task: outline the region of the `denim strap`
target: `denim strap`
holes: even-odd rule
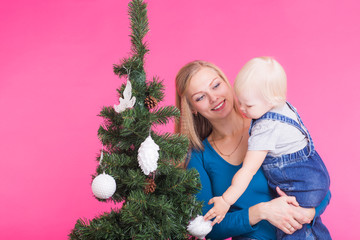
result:
[[[314,149],[314,147],[312,139],[308,131],[304,125],[299,115],[296,110],[290,103],[286,102],[286,103],[289,107],[296,115],[299,122],[299,123],[292,119],[284,115],[278,113],[272,112],[268,112],[264,114],[264,115],[257,119],[253,119],[251,123],[251,125],[249,129],[249,135],[251,135],[251,132],[252,128],[257,121],[266,119],[271,120],[276,120],[281,122],[286,123],[295,127],[305,135],[308,140],[309,144],[309,155]]]

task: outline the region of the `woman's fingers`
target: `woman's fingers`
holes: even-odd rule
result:
[[[315,210],[312,208],[306,208],[291,206],[293,218],[300,224],[308,224],[310,223],[312,219],[315,214]]]
[[[285,192],[284,192],[278,187],[276,187],[276,190],[279,196],[287,196]]]
[[[292,218],[291,218],[289,222],[289,223],[291,226],[295,231],[300,229],[302,228],[302,224],[299,223],[296,219]],[[291,230],[290,227],[289,229]]]
[[[301,228],[305,217],[303,208],[294,206],[296,199],[285,195],[274,199],[270,201],[268,205],[264,205],[269,207],[267,212],[266,219],[273,225],[281,230],[287,234],[292,234],[297,230]]]
[[[288,204],[291,204],[297,207],[299,206],[299,204],[296,200],[296,198],[292,196],[288,196],[287,199],[286,198]]]
[[[280,228],[283,232],[287,234],[291,234],[291,230],[290,232],[291,227],[289,226],[290,227],[282,226],[284,227]]]
[[[289,196],[278,187],[276,187],[276,190],[280,197],[281,196],[285,196],[287,197],[286,201],[287,199],[287,203],[291,204],[295,206],[299,206],[299,203],[297,202],[295,197],[291,196]]]
[[[298,229],[296,229],[289,224],[286,225],[288,226],[282,226],[282,228],[280,228],[284,233],[288,234],[292,234]]]

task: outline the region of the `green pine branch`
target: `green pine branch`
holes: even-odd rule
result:
[[[141,0],[134,0],[129,3],[129,10],[130,22],[132,33],[130,36],[132,45],[132,50],[139,58],[143,59],[144,55],[149,51],[146,46],[146,43],[142,42],[145,36],[148,32],[149,31],[147,14],[147,4],[145,3]]]
[[[148,95],[154,97],[158,102],[163,101],[164,96],[164,92],[165,88],[162,80],[161,80],[157,77],[153,77],[153,79],[152,81],[148,83],[148,90],[147,88]]]
[[[171,162],[175,165],[181,164],[180,163],[184,160],[188,150],[188,140],[185,136],[176,134],[165,133],[161,135],[152,135],[153,138],[156,143],[160,148],[161,149],[159,158]]]
[[[164,106],[166,107],[162,107],[153,112],[154,113],[150,116],[150,120],[152,123],[159,124],[167,124],[171,119],[180,117],[180,111],[174,106]]]
[[[145,36],[149,30],[148,24],[147,11],[147,4],[140,0],[134,0],[129,3],[129,10],[128,12],[130,20],[131,32],[130,36],[131,40],[131,46],[132,56],[128,58],[123,58],[121,65],[114,64],[113,69],[115,74],[120,76],[127,75],[133,71],[143,72],[144,58],[145,54],[149,51],[147,47],[147,43],[143,41]]]
[[[129,235],[122,230],[127,226],[121,222],[120,215],[120,209],[114,209],[110,213],[106,213],[91,220],[91,221],[87,220],[79,219],[75,225],[75,227],[69,235],[70,239],[77,240],[112,240],[129,239]]]

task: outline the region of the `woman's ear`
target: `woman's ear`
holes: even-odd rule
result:
[[[188,105],[192,114],[196,116],[197,116],[198,112],[192,107],[190,103],[188,103]]]

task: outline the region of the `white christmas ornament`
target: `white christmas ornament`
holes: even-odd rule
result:
[[[116,183],[113,177],[107,174],[103,173],[104,174],[101,174],[96,177],[95,178],[92,183],[92,190],[94,194],[97,198],[103,199],[107,199],[111,197],[114,193],[116,190]]]
[[[145,175],[149,175],[149,174],[157,169],[157,162],[159,157],[159,153],[158,152],[160,148],[159,147],[153,140],[150,135],[148,136],[143,143],[142,142],[138,151],[138,161],[141,168]]]
[[[123,97],[125,98],[120,97],[119,100],[119,105],[114,105],[114,107],[115,111],[119,113],[120,113],[127,109],[125,108],[130,108],[134,106],[136,99],[135,97],[132,97],[132,88],[131,84],[129,80],[127,80],[127,83],[125,88],[123,92]]]
[[[200,239],[204,239],[207,234],[212,230],[211,221],[209,221],[211,220],[205,221],[203,216],[198,215],[195,219],[191,220],[188,226],[187,227],[187,231],[192,235]]]

